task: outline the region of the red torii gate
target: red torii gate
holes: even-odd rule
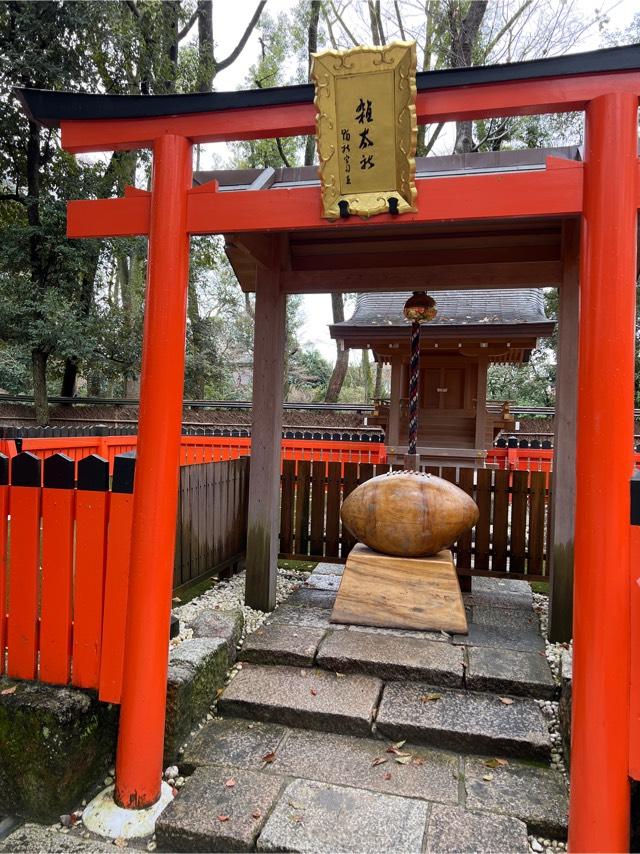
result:
[[[640,766],[636,744],[630,757],[630,721],[640,722],[640,701],[630,696],[631,638],[630,612],[640,594],[630,564],[629,481],[633,468],[633,404],[637,211],[640,204],[636,123],[640,91],[640,48],[632,47],[512,65],[418,74],[417,116],[420,123],[572,111],[586,112],[585,163],[550,162],[544,171],[458,178],[443,177],[417,181],[419,212],[402,216],[402,224],[536,217],[579,217],[581,222],[580,323],[578,395],[573,721],[569,843],[573,851],[628,851],[630,770]],[[278,190],[277,203],[268,191],[218,193],[215,185],[191,187],[192,144],[316,133],[311,86],[249,92],[156,97],[84,95],[23,90],[18,93],[34,121],[62,127],[62,147],[74,153],[147,147],[153,150],[152,193],[132,189],[121,199],[69,202],[68,234],[71,238],[149,234],[147,290],[125,664],[116,775],[116,798],[122,806],[144,807],[158,799],[161,776],[168,637],[184,363],[189,240],[190,234],[321,229],[343,235],[365,225],[355,218],[330,224],[320,217],[320,194],[316,188]],[[276,324],[283,322],[281,282],[278,273],[267,271],[260,299]],[[277,489],[275,458],[266,448],[255,461]],[[273,564],[266,578],[258,579],[257,599],[269,603]],[[365,223],[368,229],[383,229],[398,221],[385,214]],[[263,538],[273,553],[269,530],[253,530],[254,539]],[[274,420],[281,401],[276,388],[270,408]],[[612,411],[621,414],[614,430],[610,429]],[[149,566],[157,583],[149,585]]]

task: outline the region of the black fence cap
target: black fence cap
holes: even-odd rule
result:
[[[136,456],[135,452],[128,452],[115,456],[112,485],[112,493],[133,493],[135,472]]]
[[[109,487],[109,465],[107,460],[97,454],[92,454],[78,461],[78,489],[89,491],[108,491]]]
[[[43,483],[44,487],[58,489],[73,489],[75,485],[74,481],[75,477],[75,463],[73,459],[67,455],[60,453],[56,453],[45,459],[43,467]]]
[[[39,457],[30,452],[22,452],[13,457],[11,464],[11,482],[13,486],[17,486],[32,487],[41,485],[41,461]]]

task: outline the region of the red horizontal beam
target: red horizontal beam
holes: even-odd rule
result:
[[[303,104],[258,107],[154,118],[111,120],[69,120],[61,122],[63,148],[75,153],[151,147],[155,137],[168,133],[183,135],[195,143],[256,139],[315,134],[315,105]],[[640,96],[640,74],[636,72],[613,72],[460,87],[452,87],[418,93],[417,99],[417,119],[420,124],[445,121],[576,111],[583,110],[589,101],[603,94],[614,92],[630,92]]]
[[[402,224],[501,218],[575,215],[582,210],[582,164],[576,162],[550,161],[546,170],[473,176],[418,179],[418,212],[402,215]],[[382,215],[366,220],[356,217],[331,223],[321,216],[320,191],[318,187],[303,187],[295,189],[197,193],[190,193],[188,208],[188,231],[193,234],[231,233],[261,231],[288,231],[323,228],[327,234],[342,232],[346,229],[397,224],[398,217]],[[89,237],[110,237],[148,234],[151,197],[141,196],[124,199],[72,201],[68,203],[67,233],[70,238]]]

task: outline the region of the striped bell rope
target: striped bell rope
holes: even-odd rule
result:
[[[404,315],[406,319],[411,321],[411,347],[409,393],[409,432],[408,455],[417,455],[418,416],[419,375],[420,369],[420,323],[432,320],[436,317],[437,313],[435,300],[425,292],[414,292],[404,305]]]

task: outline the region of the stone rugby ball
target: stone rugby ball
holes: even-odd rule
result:
[[[479,514],[478,507],[471,497],[457,486],[437,476],[410,471],[396,471],[375,477],[358,486],[343,502],[341,512],[342,523],[356,539],[378,552],[396,556],[415,557],[433,555],[454,543],[459,536],[476,524]]]

